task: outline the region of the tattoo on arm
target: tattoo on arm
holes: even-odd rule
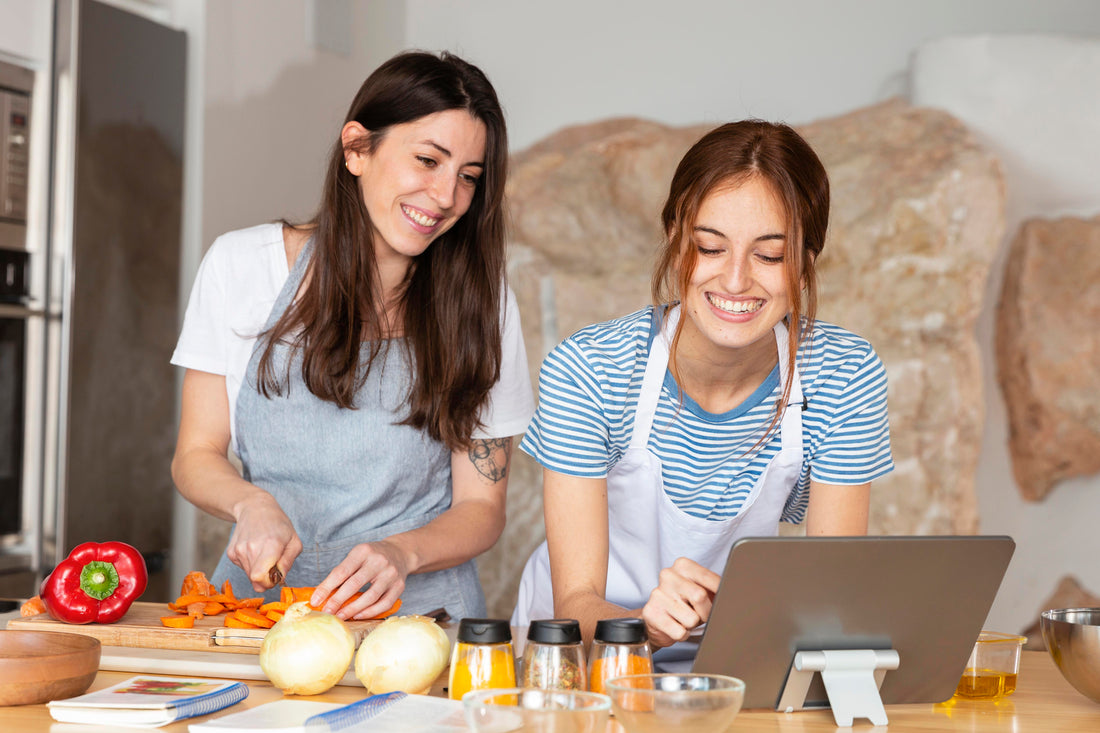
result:
[[[478,472],[494,483],[501,480],[507,476],[512,448],[512,438],[484,439],[474,439],[467,454]]]

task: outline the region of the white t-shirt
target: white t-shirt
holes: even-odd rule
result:
[[[195,279],[180,336],[171,360],[174,365],[225,376],[231,431],[231,446],[236,453],[236,402],[258,335],[262,332],[275,301],[288,275],[282,223],[270,223],[227,233],[217,238],[204,257]],[[502,314],[502,358],[500,379],[494,386],[482,411],[483,428],[474,432],[473,438],[509,437],[523,433],[534,411],[534,403],[518,309],[513,292],[507,286],[503,295],[505,302]]]

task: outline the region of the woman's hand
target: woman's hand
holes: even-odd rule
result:
[[[291,522],[273,497],[265,491],[257,491],[248,496],[238,507],[235,527],[227,547],[226,556],[247,574],[255,591],[262,592],[272,587],[288,573],[291,566],[302,550],[302,544]],[[272,572],[273,567],[278,569],[278,575]]]
[[[692,630],[708,619],[720,579],[719,575],[689,559],[681,557],[674,561],[673,565],[660,571],[658,586],[651,593],[642,610],[641,617],[645,623],[651,645],[655,649],[663,648],[688,638]]]
[[[343,619],[364,619],[373,617],[392,607],[404,590],[408,573],[408,558],[392,543],[385,540],[357,545],[348,555],[317,587],[309,603],[322,609]],[[362,594],[344,609],[343,603],[369,584]]]

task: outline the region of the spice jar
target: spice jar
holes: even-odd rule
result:
[[[510,623],[506,620],[464,618],[460,622],[450,664],[448,691],[449,698],[459,700],[467,691],[491,688],[511,688],[516,687],[515,660]]]
[[[522,687],[539,688],[586,690],[586,667],[579,623],[572,619],[554,619],[550,620],[534,620],[530,622],[522,663]]]
[[[636,674],[647,674],[653,672],[652,657],[644,622],[639,618],[600,619],[596,626],[594,639],[590,653],[590,664],[588,676],[591,691],[605,693],[605,680],[618,676]]]

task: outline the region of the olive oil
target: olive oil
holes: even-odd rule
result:
[[[956,696],[969,699],[995,699],[1012,694],[1016,690],[1017,680],[1017,674],[1001,672],[987,669],[979,669],[967,668],[961,678],[956,690]]]

